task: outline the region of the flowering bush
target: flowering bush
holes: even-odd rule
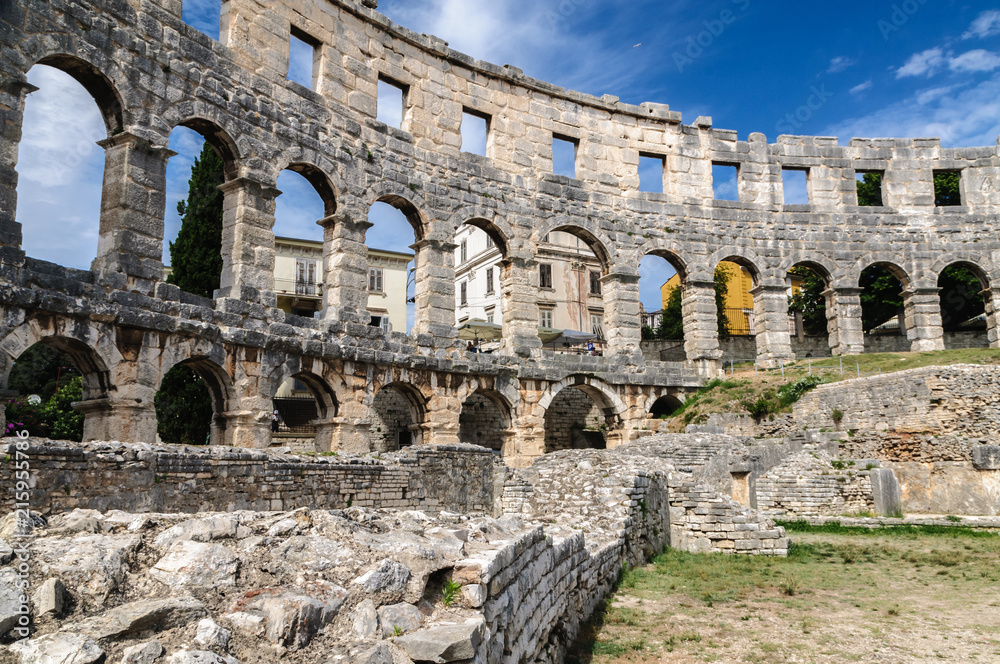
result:
[[[5,436],[13,436],[19,431],[26,430],[33,436],[48,436],[48,430],[41,412],[43,406],[29,403],[26,396],[21,396],[7,401],[6,412],[6,421]]]

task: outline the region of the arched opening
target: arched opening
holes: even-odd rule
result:
[[[650,407],[649,416],[654,419],[664,419],[673,415],[677,410],[681,408],[683,404],[677,397],[670,395],[659,397]]]
[[[904,318],[904,289],[909,280],[903,269],[888,263],[876,263],[862,270],[859,283],[861,290],[862,325],[865,335],[865,352],[903,352],[911,350],[906,338],[906,328]]]
[[[608,442],[608,435],[617,425],[617,418],[609,404],[600,392],[577,385],[565,387],[557,393],[545,410],[545,452],[549,453],[568,449],[606,449]]]
[[[504,444],[509,434],[511,423],[509,408],[502,398],[492,393],[476,392],[469,396],[462,405],[459,421],[459,442],[485,447],[502,456]]]
[[[28,256],[78,269],[89,269],[97,251],[106,155],[97,143],[122,128],[121,102],[107,79],[89,64],[70,56],[51,56],[42,60],[28,72],[27,80],[39,89],[28,95],[25,104],[17,166],[19,176],[16,218],[22,225],[22,246]]]
[[[827,296],[823,294],[829,289],[830,276],[822,266],[809,262],[800,262],[790,268],[786,276],[786,284],[788,292],[789,327],[792,338],[792,348],[798,358],[826,357],[831,355],[829,343],[829,323],[827,311]]]
[[[275,243],[274,285],[278,308],[290,314],[314,318],[322,308],[323,272],[323,229],[315,222],[334,213],[336,209],[334,193],[323,173],[314,167],[303,164],[293,164],[279,174],[277,185],[281,193],[276,202],[274,234]]]
[[[759,283],[759,273],[755,266],[740,257],[728,257],[719,262],[715,268],[713,276],[719,339],[724,361],[754,361],[757,356],[756,332],[757,326],[754,290]]]
[[[272,418],[272,446],[290,447],[297,451],[312,451],[319,448],[317,444],[319,435],[318,422],[325,422],[337,414],[336,398],[328,384],[320,377],[307,372],[299,372],[287,378],[278,388],[273,399],[273,407],[278,415],[277,419]]]
[[[539,335],[543,343],[543,348],[551,352],[578,354],[602,354],[606,339],[604,277],[608,272],[610,257],[605,246],[587,230],[572,226],[557,226],[540,239],[537,248],[536,259],[539,271]]]
[[[390,452],[421,443],[421,428],[424,417],[424,400],[418,391],[411,386],[400,383],[393,383],[383,387],[376,393],[371,406],[371,425],[369,431],[370,449],[375,452]]]
[[[493,352],[499,348],[502,336],[503,314],[502,283],[504,276],[503,262],[507,252],[507,241],[501,232],[490,222],[480,219],[473,219],[460,226],[455,236],[455,309],[460,338],[467,341],[477,352]]]
[[[5,413],[7,425],[3,435],[12,435],[20,431],[28,431],[30,435],[55,439],[80,441],[84,438],[86,414],[71,407],[73,403],[106,398],[109,392],[110,378],[104,362],[90,347],[75,339],[60,337],[47,337],[32,345],[15,358],[6,379],[7,388],[15,395],[7,400]]]
[[[415,305],[418,291],[425,285],[426,276],[419,273],[420,249],[413,250],[423,235],[423,225],[417,210],[409,201],[397,196],[384,196],[373,204],[369,212],[369,221],[373,226],[365,233],[365,243],[367,248],[368,274],[367,282],[368,298],[367,309],[370,316],[370,325],[380,328],[387,333],[393,331],[410,333],[416,321],[417,309]]]
[[[167,164],[166,213],[164,221],[165,236],[163,260],[166,280],[193,294],[210,298],[220,286],[223,264],[223,215],[225,194],[217,188],[238,175],[235,146],[225,132],[209,121],[196,118],[181,123],[170,133],[169,148],[176,153]]]
[[[683,292],[686,275],[682,264],[676,256],[668,252],[655,251],[643,256],[639,268],[640,312],[642,330],[643,350],[647,360],[682,362],[686,360],[684,345]]]
[[[940,290],[940,299],[942,326],[945,334],[944,340],[946,349],[989,347],[987,332],[989,322],[987,318],[986,303],[982,293],[989,288],[989,280],[985,273],[977,265],[967,262],[952,263],[943,269],[939,276],[937,285]]]
[[[154,399],[157,419],[157,437],[160,442],[168,444],[201,445],[225,445],[226,414],[231,410],[232,389],[231,380],[222,367],[207,358],[200,357],[185,360],[172,367],[164,375]]]

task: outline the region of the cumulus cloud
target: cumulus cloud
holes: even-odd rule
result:
[[[1000,67],[1000,55],[983,49],[979,49],[970,51],[953,58],[949,58],[949,67],[952,71],[961,72],[989,72]]]
[[[934,74],[946,64],[946,60],[942,48],[932,48],[919,53],[913,54],[903,66],[896,71],[896,79],[902,78],[920,76],[929,76]]]
[[[848,92],[853,95],[858,95],[866,91],[870,90],[873,86],[873,80],[869,80],[853,87]]]
[[[1000,34],[1000,10],[987,10],[980,14],[973,22],[967,32],[963,34],[963,39],[980,38],[986,38],[991,36]]]
[[[833,58],[830,63],[827,72],[833,74],[841,72],[851,67],[855,64],[855,61],[848,57],[844,56],[838,56],[840,57]]]

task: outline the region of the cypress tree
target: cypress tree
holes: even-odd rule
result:
[[[167,281],[190,293],[206,297],[212,297],[213,291],[219,288],[222,269],[222,233],[223,193],[216,188],[224,182],[222,160],[206,142],[200,155],[194,162],[189,183],[188,200],[179,202],[177,209],[183,220],[176,241],[169,243],[172,271]]]

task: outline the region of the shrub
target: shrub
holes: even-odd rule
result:
[[[41,412],[42,405],[35,405],[28,403],[27,398],[22,396],[8,401],[6,409],[6,423],[5,436],[14,436],[18,431],[27,430],[31,436],[48,436],[48,430]]]
[[[84,414],[73,409],[71,403],[81,401],[83,397],[82,380],[80,376],[76,376],[66,384],[58,389],[55,393],[41,408],[41,413],[47,429],[47,435],[53,439],[81,441],[83,437]]]
[[[763,395],[754,400],[745,400],[740,403],[756,422],[759,423],[770,417],[780,409],[779,403]]]
[[[823,379],[819,376],[806,376],[783,386],[778,390],[777,394],[782,407],[787,407],[797,402],[802,396],[822,383]]]

